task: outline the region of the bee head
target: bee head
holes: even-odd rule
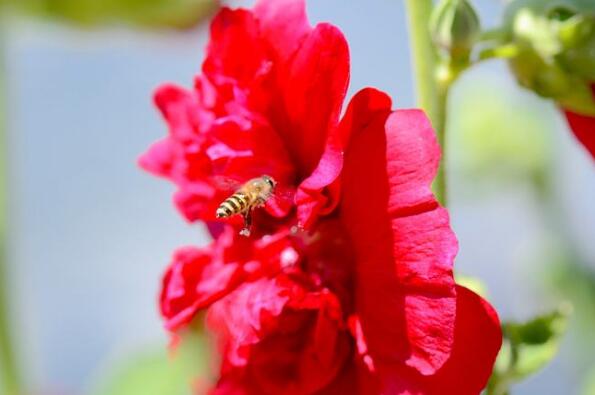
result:
[[[271,177],[267,175],[265,175],[262,177],[265,182],[272,188],[274,188],[276,185],[277,184],[275,180]]]

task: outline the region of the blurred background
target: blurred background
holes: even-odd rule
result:
[[[163,371],[168,339],[159,319],[156,303],[160,277],[174,249],[185,244],[202,245],[209,241],[202,227],[186,224],[171,205],[172,185],[141,172],[134,162],[149,144],[166,133],[166,128],[152,104],[152,91],[166,80],[191,87],[193,76],[199,72],[209,28],[203,24],[189,30],[151,29],[154,19],[134,30],[117,23],[98,28],[82,13],[80,26],[10,13],[1,22],[6,143],[8,212],[6,288],[15,348],[31,394],[132,394],[135,383]],[[544,369],[513,388],[513,394],[589,394],[589,371],[595,367],[595,166],[585,150],[575,141],[554,105],[517,86],[504,61],[489,61],[468,71],[456,84],[451,97],[448,144],[449,190],[453,226],[461,243],[456,272],[481,279],[502,320],[525,320],[570,302],[575,307],[557,357]],[[307,6],[311,22],[329,21],[341,28],[350,44],[352,64],[351,95],[364,86],[374,86],[389,92],[397,108],[415,106],[404,4],[395,0],[310,0]],[[497,24],[503,5],[496,0],[476,0],[485,27]],[[201,368],[208,350],[201,355],[190,355],[170,377],[178,377]],[[248,6],[250,1],[228,1],[227,5]],[[164,386],[163,395],[182,394]]]

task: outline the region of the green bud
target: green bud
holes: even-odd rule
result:
[[[466,0],[441,0],[432,13],[430,24],[430,29],[433,41],[436,46],[444,57],[450,58],[456,61],[467,61],[472,50],[480,34],[480,23],[479,18],[472,5]]]

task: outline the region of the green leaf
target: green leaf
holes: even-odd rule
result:
[[[56,19],[84,26],[110,25],[125,24],[150,27],[172,27],[181,28],[193,26],[208,16],[216,9],[218,1],[214,0],[6,0],[11,7],[32,16]]]
[[[513,44],[517,50],[515,55],[509,59],[512,71],[521,85],[532,90],[541,96],[555,100],[560,106],[582,114],[595,115],[595,102],[590,85],[595,79],[595,2],[576,0],[517,0],[511,2],[505,14],[504,30],[508,32],[506,44]]]
[[[191,337],[186,337],[176,349],[168,352],[165,347],[160,347],[155,350],[144,351],[126,360],[117,367],[111,367],[109,372],[92,393],[92,395],[131,395],[135,394],[150,395],[193,395],[193,385],[198,380],[209,381],[208,363],[210,354],[207,343],[204,338],[195,335]]]
[[[556,311],[551,313],[534,319],[528,322],[520,324],[516,323],[509,323],[504,325],[504,336],[510,340],[513,349],[516,348],[517,355],[514,363],[513,376],[517,382],[526,377],[537,372],[553,359],[558,350],[560,340],[565,331],[570,308],[566,306]]]
[[[562,336],[565,332],[571,309],[569,305],[563,305],[557,310],[523,323],[508,322],[502,325],[503,329],[504,342],[488,387],[488,394],[495,395],[507,394],[511,385],[539,371],[553,359],[557,353]]]

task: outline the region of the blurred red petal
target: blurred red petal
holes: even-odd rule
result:
[[[241,274],[241,267],[236,263],[221,262],[213,257],[214,245],[206,249],[186,248],[178,250],[175,254],[172,263],[164,276],[160,300],[161,312],[166,321],[165,325],[168,330],[174,331],[187,324],[192,320],[198,311],[206,307],[223,296],[236,286]]]
[[[138,161],[139,166],[148,172],[161,177],[170,177],[172,174],[172,170],[175,165],[176,153],[177,151],[175,145],[170,140],[166,138],[153,143],[149,148],[146,153],[141,156]]]
[[[577,138],[591,155],[594,160],[595,158],[595,116],[590,116],[578,114],[570,111],[564,111],[570,127]]]

